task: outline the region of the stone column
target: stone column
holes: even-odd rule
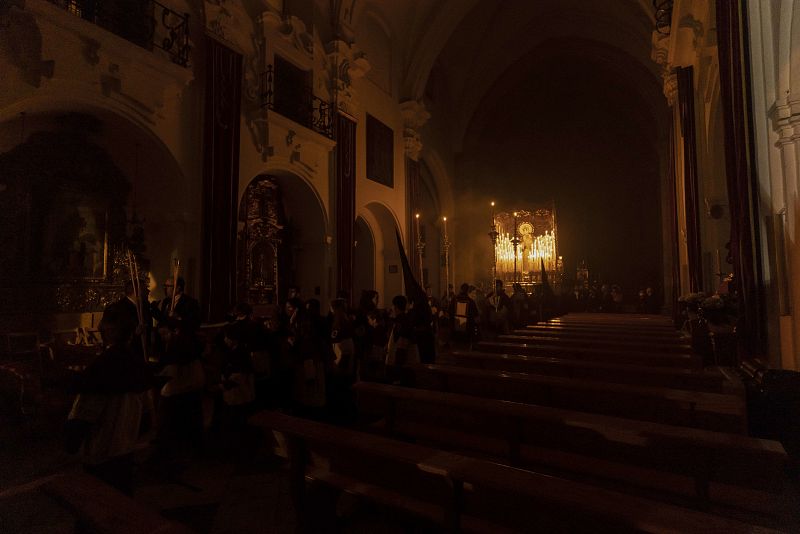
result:
[[[800,108],[800,102],[777,104],[773,111],[773,128],[779,134],[778,146],[780,150],[783,181],[782,187],[777,187],[782,198],[782,207],[777,215],[781,219],[779,223],[783,230],[783,235],[775,237],[782,238],[783,254],[778,254],[776,261],[782,264],[779,268],[778,292],[781,303],[780,308],[780,323],[781,331],[785,328],[790,331],[790,335],[782,335],[782,367],[788,369],[800,369],[800,354],[797,354],[800,337],[800,323],[797,319],[797,312],[800,308],[800,282],[797,276],[793,276],[800,268],[800,240],[798,236],[799,222],[797,204],[786,199],[797,199],[800,194],[797,187],[800,180],[800,160],[798,156],[800,137]]]
[[[407,243],[406,247],[408,255],[416,260],[411,262],[413,272],[420,283],[424,285],[423,274],[418,259],[418,253],[416,249],[416,240],[415,215],[421,208],[421,191],[419,157],[423,146],[419,129],[429,120],[430,116],[422,103],[415,101],[407,101],[400,104],[400,108],[404,121],[404,129],[403,133],[405,156],[406,196]]]

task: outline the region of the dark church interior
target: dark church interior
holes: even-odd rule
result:
[[[793,0],[0,0],[0,533],[18,534],[118,534],[550,532],[800,532],[800,2]]]

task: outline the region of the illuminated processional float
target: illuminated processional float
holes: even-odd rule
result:
[[[493,228],[489,236],[493,238],[495,257],[495,278],[502,280],[508,285],[517,282],[525,286],[542,283],[542,264],[551,282],[558,280],[557,276],[563,269],[562,259],[558,252],[557,230],[555,209],[551,207],[534,209],[533,211],[523,210],[493,214]]]

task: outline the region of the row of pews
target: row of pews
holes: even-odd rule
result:
[[[318,503],[309,500],[309,488],[323,487],[363,497],[390,512],[406,514],[433,529],[472,532],[762,532],[794,530],[798,524],[786,484],[786,454],[780,443],[748,437],[743,390],[736,378],[719,368],[703,369],[689,347],[664,317],[633,315],[573,314],[529,327],[478,345],[474,351],[456,351],[437,365],[420,365],[413,369],[415,388],[363,382],[354,385],[361,422],[358,428],[341,428],[264,411],[250,421],[275,432],[282,452],[289,457],[299,521],[317,531],[324,522]]]

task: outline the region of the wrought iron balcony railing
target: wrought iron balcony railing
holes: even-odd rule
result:
[[[310,87],[306,88],[301,91],[287,91],[283,92],[275,90],[275,77],[273,65],[269,65],[262,74],[262,80],[261,103],[262,107],[276,112],[331,139],[334,137],[333,126],[332,108],[331,104],[314,95]]]
[[[163,50],[173,62],[184,67],[188,67],[190,47],[189,36],[189,13],[179,13],[154,0],[48,0],[52,3],[73,14],[97,25],[139,46],[149,50],[156,48]]]

